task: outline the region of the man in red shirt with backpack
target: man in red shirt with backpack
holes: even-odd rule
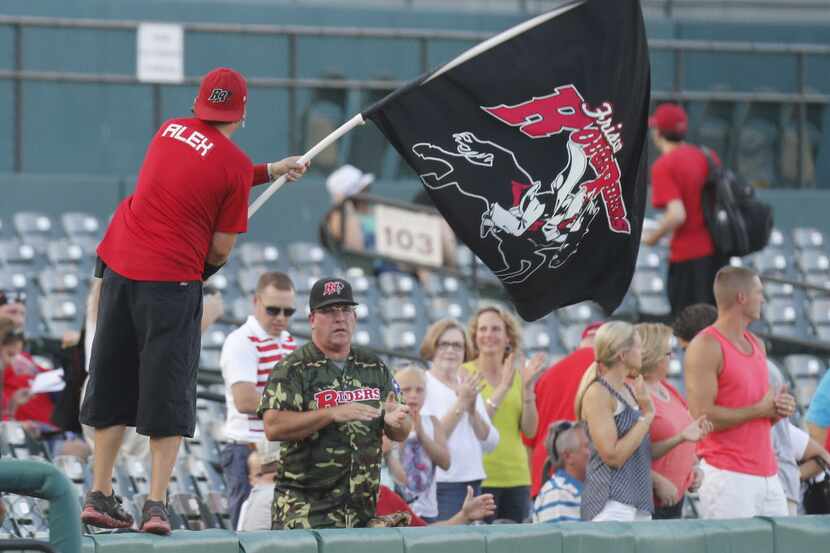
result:
[[[644,235],[643,244],[654,246],[664,236],[671,235],[667,290],[673,317],[686,306],[698,303],[714,304],[713,287],[714,278],[718,270],[725,265],[727,260],[717,255],[711,235],[705,223],[702,205],[702,192],[709,176],[709,168],[707,158],[702,149],[685,141],[688,128],[687,114],[679,104],[665,103],[658,106],[649,120],[652,138],[661,155],[654,163],[651,170],[652,188],[652,205],[656,208],[665,210],[657,228],[653,231]],[[715,164],[719,162],[712,151]]]
[[[171,119],[162,124],[150,143],[133,193],[120,204],[97,251],[99,259],[96,275],[102,278],[98,323],[92,347],[87,390],[81,410],[81,422],[95,428],[95,458],[92,487],[86,497],[81,518],[87,524],[108,528],[129,528],[133,521],[112,491],[113,466],[127,426],[135,426],[138,433],[150,437],[152,469],[150,487],[139,528],[147,533],[170,534],[170,527],[165,504],[167,487],[183,436],[193,437],[195,428],[196,382],[200,348],[200,325],[202,306],[202,284],[226,262],[239,233],[247,232],[247,213],[250,188],[285,174],[290,181],[301,177],[307,169],[294,157],[256,166],[230,138],[246,121],[247,84],[243,76],[230,68],[217,68],[204,77],[193,106],[194,117]]]

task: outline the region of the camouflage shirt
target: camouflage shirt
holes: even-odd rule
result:
[[[272,529],[355,527],[365,526],[374,515],[379,483],[383,416],[371,422],[332,423],[301,441],[284,441],[281,445],[281,460],[275,480],[275,495],[272,507]],[[357,400],[381,409],[389,392],[398,390],[389,370],[377,356],[361,348],[353,347],[342,368],[328,358],[310,341],[280,361],[273,369],[257,412],[261,419],[268,409],[300,412],[332,407]]]

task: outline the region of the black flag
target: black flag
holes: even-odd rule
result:
[[[639,0],[587,0],[569,2],[492,38],[436,71],[395,92],[362,114],[373,121],[420,177],[435,204],[460,239],[472,249],[501,280],[522,318],[534,321],[556,308],[594,299],[609,313],[618,307],[631,282],[639,246],[645,200],[647,118],[649,106],[650,68],[643,20]]]

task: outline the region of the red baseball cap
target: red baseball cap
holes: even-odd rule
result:
[[[653,114],[649,119],[648,123],[650,128],[657,128],[661,133],[679,134],[683,134],[687,132],[688,126],[688,119],[685,110],[679,105],[675,103],[663,103],[656,108]]]
[[[211,71],[203,77],[198,94],[194,103],[194,112],[197,118],[207,121],[236,122],[243,119],[247,97],[247,85],[243,76],[233,69],[221,67]]]

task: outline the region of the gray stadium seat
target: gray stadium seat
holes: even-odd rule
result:
[[[815,324],[830,324],[830,298],[819,299],[817,298],[808,304],[807,314],[810,321]]]
[[[15,266],[31,266],[36,262],[37,252],[33,246],[16,239],[4,240],[0,242],[0,258],[4,261],[6,265]]]
[[[825,289],[826,291],[807,289],[807,295],[812,298],[819,297],[830,297],[830,276],[823,274],[807,274],[804,278],[805,283]]]
[[[451,276],[442,275],[435,273],[431,273],[427,275],[426,282],[422,282],[422,288],[427,296],[431,297],[453,295],[457,293],[461,290],[462,285],[458,278]]]
[[[59,455],[54,457],[52,462],[72,483],[78,494],[78,498],[83,498],[85,493],[85,485],[91,476],[89,468],[81,458],[71,455]]]
[[[378,276],[378,284],[383,295],[388,296],[408,296],[412,294],[418,285],[416,279],[408,274],[393,272],[385,272]]]
[[[816,356],[805,354],[792,354],[784,358],[784,366],[792,378],[811,377],[820,377],[825,370],[826,364]]]
[[[581,336],[585,326],[581,324],[574,324],[572,325],[560,325],[559,330],[560,336],[560,340],[564,347],[566,352],[570,353],[577,348],[581,340]]]
[[[24,241],[32,245],[41,252],[45,252],[48,243],[53,235],[52,231],[53,227],[52,221],[46,214],[34,212],[19,212],[14,214],[13,219],[13,225],[18,236]]]
[[[40,298],[40,303],[41,315],[45,320],[54,321],[75,321],[79,319],[81,314],[81,309],[79,304],[72,296],[56,295],[49,296]]]
[[[129,455],[123,456],[123,467],[132,484],[137,496],[143,494],[149,493],[150,469],[148,459]],[[139,506],[139,510],[143,504],[143,500]]]
[[[66,212],[61,215],[61,223],[65,233],[68,237],[87,236],[92,236],[99,237],[103,231],[99,218],[93,214],[78,212]]]
[[[524,348],[530,353],[541,352],[548,352],[553,346],[556,340],[545,325],[540,323],[525,325],[522,331],[522,340]]]
[[[597,320],[602,319],[603,315],[600,308],[591,302],[582,302],[580,303],[564,307],[557,310],[557,315],[560,320],[566,323],[579,323],[583,324]]]
[[[199,367],[204,369],[217,371],[221,370],[220,361],[221,352],[219,350],[211,349],[202,349],[200,353]]]
[[[24,291],[27,286],[28,280],[25,274],[20,272],[13,272],[5,268],[0,268],[0,290],[7,291]]]
[[[218,291],[223,292],[227,290],[230,283],[228,276],[224,271],[219,271],[221,272],[215,274],[210,278],[206,281],[205,285],[214,288]]]
[[[640,312],[647,315],[662,317],[667,315],[671,312],[671,307],[667,297],[664,295],[647,295],[645,294],[638,297],[638,307]]]
[[[774,299],[764,304],[762,308],[763,319],[772,324],[778,324],[782,323],[791,324],[795,323],[798,319],[798,310],[794,302],[783,299]]]
[[[793,229],[792,233],[794,246],[799,249],[818,248],[822,248],[825,242],[823,234],[820,230],[814,228],[798,227]]]
[[[9,509],[7,516],[13,520],[21,537],[48,541],[48,523],[45,512],[48,510],[48,503],[44,500],[12,494],[8,494],[5,496]]]
[[[641,271],[634,274],[632,279],[631,288],[636,295],[652,295],[664,293],[666,287],[663,275],[655,271]]]
[[[786,254],[780,250],[766,249],[753,256],[753,264],[755,269],[762,274],[781,274],[785,273],[788,267],[788,260]]]
[[[774,282],[764,282],[764,293],[769,298],[792,298],[794,294],[794,287],[790,284]]]
[[[768,245],[774,248],[783,248],[787,243],[786,235],[778,228],[773,228],[770,237]]]
[[[802,379],[797,379],[794,394],[799,404],[805,409],[808,407],[815,393],[818,383],[818,379],[808,378],[800,378]]]
[[[287,255],[291,264],[296,267],[302,267],[313,266],[320,267],[326,265],[330,267],[331,263],[325,250],[318,244],[307,242],[293,242],[287,246]]]
[[[171,495],[168,503],[170,508],[177,517],[170,517],[171,527],[175,529],[200,530],[219,527],[218,522],[214,518],[208,508],[197,495],[190,493],[177,493]],[[181,521],[175,520],[178,517]]]
[[[80,275],[74,271],[51,268],[41,271],[38,277],[38,281],[44,294],[58,294],[62,293],[69,294],[75,294],[79,291],[82,284]]]
[[[826,274],[830,268],[830,257],[824,251],[816,249],[803,249],[796,254],[796,261],[798,266],[802,273],[822,273]]]
[[[383,338],[386,348],[393,350],[413,350],[419,345],[418,334],[413,325],[402,323],[395,323],[384,326],[382,330]]]
[[[229,307],[230,307],[230,314],[233,319],[240,322],[246,321],[248,316],[253,314],[254,309],[251,296],[242,296],[234,299]]]
[[[417,308],[414,302],[393,297],[385,298],[380,301],[380,313],[382,318],[385,322],[406,321],[413,321],[417,318],[418,312]]]
[[[426,311],[431,323],[446,318],[455,319],[461,321],[465,320],[469,315],[469,308],[465,306],[465,303],[453,298],[438,297],[434,297],[427,300]]]
[[[641,246],[639,252],[636,262],[636,266],[637,270],[658,270],[662,265],[662,259],[658,248],[646,246]]]
[[[221,350],[222,347],[227,336],[227,332],[220,328],[213,327],[202,335],[201,344],[203,349],[214,350]]]
[[[69,239],[57,239],[49,242],[47,248],[47,258],[51,265],[63,268],[71,267],[77,269],[85,261],[86,257],[83,247]]]
[[[253,295],[255,292],[258,280],[263,271],[261,267],[255,268],[243,268],[238,272],[237,276],[239,287],[244,295]]]
[[[278,248],[271,244],[256,242],[245,242],[238,247],[237,258],[243,267],[275,267],[280,257]]]

